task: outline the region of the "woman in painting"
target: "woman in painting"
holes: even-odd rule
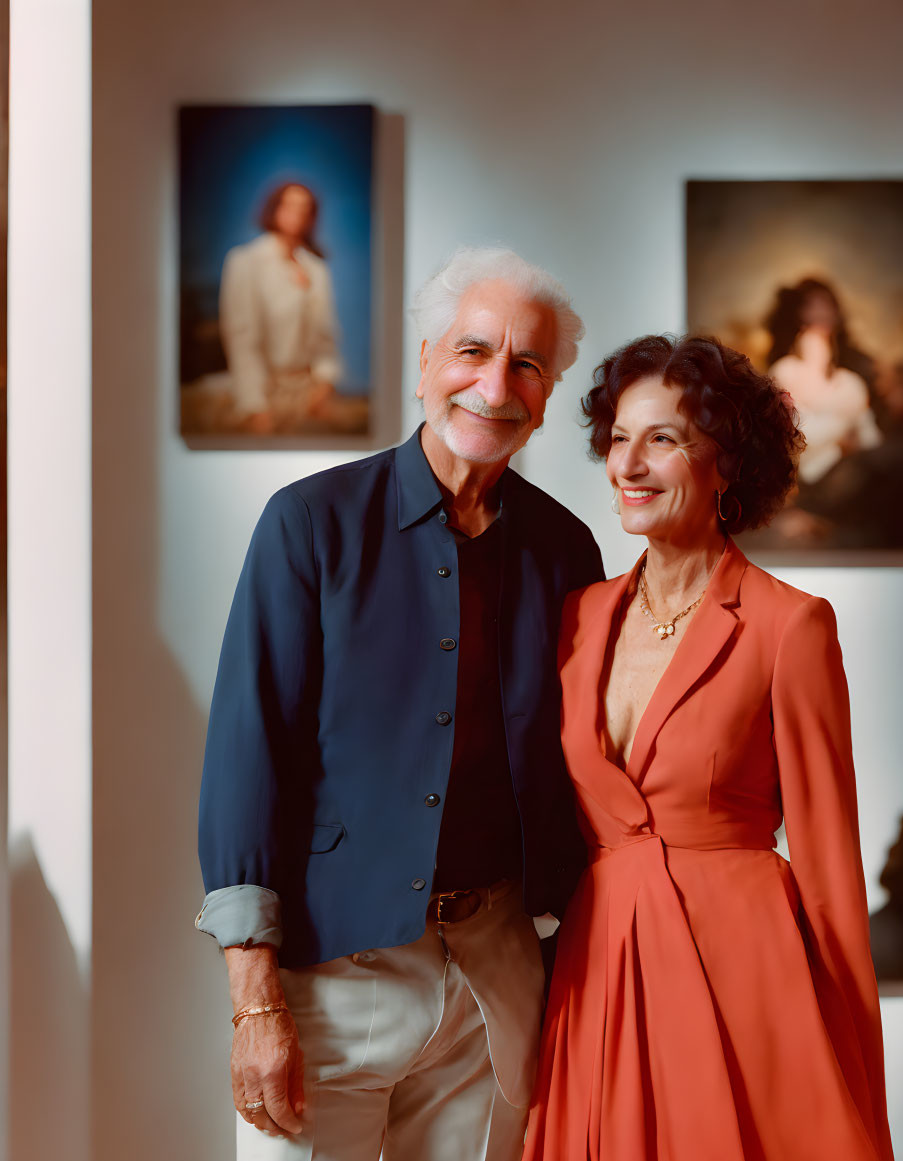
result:
[[[231,379],[238,423],[241,430],[262,434],[277,430],[295,430],[309,421],[328,417],[341,369],[336,348],[337,329],[330,273],[315,238],[318,204],[312,191],[298,182],[286,182],[273,189],[265,201],[259,218],[263,233],[251,242],[231,249],[225,258],[220,289],[220,330]]]
[[[594,455],[604,459],[623,529],[648,540],[648,549],[628,574],[573,593],[564,611],[560,648],[563,747],[580,805],[591,859],[563,920],[524,1161],[891,1161],[877,989],[869,952],[867,908],[859,850],[848,702],[833,612],[828,602],[793,589],[747,561],[729,534],[767,522],[783,503],[803,441],[785,395],[739,354],[710,339],[651,337],[636,341],[603,361],[584,404]],[[773,848],[783,817],[791,850],[789,864]]]
[[[805,484],[817,483],[846,453],[876,447],[883,439],[872,409],[867,381],[872,375],[872,364],[866,355],[852,347],[837,296],[828,284],[808,278],[789,288],[782,288],[766,324],[773,338],[768,360],[771,375],[792,395],[808,443],[799,463],[799,479]]]

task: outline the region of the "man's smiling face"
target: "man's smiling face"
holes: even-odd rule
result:
[[[493,280],[474,284],[462,295],[454,322],[445,334],[430,347],[425,341],[421,350],[421,379],[416,393],[423,401],[427,425],[456,457],[476,463],[490,464],[506,460],[526,443],[533,431],[542,424],[546,401],[554,383],[553,360],[558,332],[554,310],[527,298],[505,281]]]

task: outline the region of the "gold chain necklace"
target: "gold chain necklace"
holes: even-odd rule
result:
[[[638,581],[641,611],[644,615],[650,617],[653,621],[653,631],[658,633],[660,640],[664,641],[675,634],[675,623],[689,613],[699,605],[705,595],[705,591],[690,605],[678,613],[668,621],[659,621],[650,607],[647,588],[644,575],[645,571],[645,560],[639,572]]]

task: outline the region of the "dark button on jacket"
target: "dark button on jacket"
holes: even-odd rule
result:
[[[458,651],[442,652],[436,643],[460,635],[457,585],[440,583],[436,571],[457,553],[453,533],[441,520],[442,495],[422,451],[418,432],[401,447],[303,479],[274,494],[255,529],[227,624],[209,724],[200,809],[200,854],[206,890],[251,883],[277,892],[282,902],[284,938],[279,959],[284,967],[303,966],[370,948],[414,942],[425,930],[426,901],[411,888],[435,862],[454,741],[455,726],[436,731],[437,705],[455,714]],[[561,608],[566,592],[602,578],[601,559],[589,530],[560,504],[509,469],[502,475],[502,576],[499,630],[502,701],[509,762],[523,831],[525,908],[531,913],[560,912],[584,856],[560,745],[556,650]],[[425,812],[422,804],[428,794],[438,794],[443,805]],[[337,838],[329,845],[316,841],[326,828]]]

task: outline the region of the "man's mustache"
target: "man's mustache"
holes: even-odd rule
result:
[[[529,420],[529,413],[523,404],[516,400],[510,401],[498,407],[492,407],[476,390],[468,389],[453,394],[447,397],[447,403],[457,405],[478,416],[489,419],[509,420],[524,422]]]

